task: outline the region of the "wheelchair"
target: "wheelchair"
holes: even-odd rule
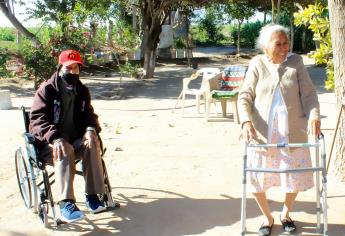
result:
[[[38,215],[45,227],[48,227],[48,213],[50,205],[55,226],[65,223],[58,218],[55,210],[55,206],[51,189],[51,185],[56,181],[52,177],[54,176],[54,172],[48,173],[46,166],[47,164],[38,158],[38,151],[34,144],[35,139],[34,136],[29,133],[29,112],[26,111],[24,107],[21,107],[25,125],[25,132],[24,134],[25,146],[17,149],[15,153],[15,165],[17,180],[21,196],[27,209],[31,209],[34,213]],[[105,188],[104,193],[98,195],[102,201],[103,200],[107,208],[107,210],[120,208],[120,204],[112,199],[111,187],[104,160],[102,159],[102,163],[104,175]],[[101,142],[102,158],[107,148],[103,148],[102,140],[100,139]],[[76,175],[82,175],[82,171],[76,170]],[[81,160],[76,160],[76,165],[79,161]]]

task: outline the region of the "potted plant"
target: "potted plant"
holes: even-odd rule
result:
[[[174,40],[174,45],[173,43],[175,50],[176,48],[176,58],[184,58],[185,56],[185,45],[184,41],[182,37],[175,37]]]

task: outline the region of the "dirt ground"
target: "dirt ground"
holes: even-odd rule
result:
[[[122,89],[118,90],[119,74],[113,73],[109,78],[103,75],[91,76],[81,79],[90,87],[96,112],[100,115],[101,124],[103,128],[102,137],[107,150],[105,160],[110,177],[114,199],[121,203],[122,208],[95,215],[86,212],[86,219],[77,223],[54,227],[50,211],[49,228],[45,229],[36,215],[25,208],[17,185],[14,166],[14,152],[23,142],[21,135],[24,130],[22,118],[19,110],[20,106],[30,107],[34,90],[26,84],[4,83],[0,85],[1,89],[10,89],[13,109],[9,110],[0,110],[1,123],[0,128],[0,166],[0,235],[16,236],[27,235],[108,235],[112,234],[120,236],[164,236],[205,235],[209,236],[240,235],[241,173],[243,146],[238,140],[241,128],[233,122],[232,116],[223,118],[213,110],[210,122],[205,122],[204,113],[196,113],[193,99],[188,99],[186,113],[183,118],[180,109],[171,112],[182,87],[181,79],[191,74],[193,70],[184,65],[160,63],[154,79],[144,81],[124,78],[121,85]],[[345,236],[345,184],[340,184],[330,172],[328,186],[329,236]],[[335,123],[335,101],[334,94],[325,91],[322,87],[325,76],[324,69],[313,66],[312,61],[305,59],[308,69],[318,90],[322,116],[322,127],[329,147]],[[315,189],[301,193],[298,197],[292,216],[299,228],[297,235],[315,235]],[[262,222],[259,209],[250,195],[247,204],[247,221],[248,235],[255,235]],[[268,194],[276,224],[271,235],[283,235],[279,220],[279,213],[282,207],[283,195],[278,189],[272,189]],[[216,67],[223,68],[228,64],[238,63],[235,59],[223,57],[210,60],[200,60],[199,67]],[[85,211],[82,178],[76,176],[75,185],[78,206]],[[239,63],[248,63],[246,59]]]

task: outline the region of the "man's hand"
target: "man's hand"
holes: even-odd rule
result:
[[[254,127],[252,123],[253,122],[247,121],[249,122],[245,122],[242,127],[242,139],[246,142],[248,143],[250,141],[257,138],[257,135]]]
[[[85,146],[86,146],[90,149],[94,147],[99,151],[101,151],[100,148],[100,143],[96,132],[91,130],[87,130],[85,134],[84,135],[82,140]]]
[[[53,147],[53,160],[56,161],[60,161],[67,156],[68,153],[74,152],[74,149],[72,145],[64,140],[65,139],[59,139],[55,141],[54,140]]]
[[[321,124],[320,120],[310,120],[309,122],[309,126],[308,133],[309,133],[315,137],[318,137],[321,133]]]

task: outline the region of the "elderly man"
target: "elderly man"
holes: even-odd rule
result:
[[[68,223],[83,219],[85,215],[76,207],[74,193],[73,182],[75,174],[75,159],[81,159],[85,182],[86,204],[91,213],[97,213],[105,210],[106,208],[103,202],[99,198],[97,194],[104,193],[104,188],[103,170],[100,151],[100,142],[97,135],[101,130],[98,120],[98,116],[94,113],[88,88],[82,84],[79,78],[82,63],[82,59],[79,52],[72,50],[65,50],[59,56],[59,66],[57,72],[54,73],[51,78],[42,84],[36,92],[31,110],[30,119],[30,131],[35,137],[40,157],[47,163],[53,165],[55,169],[55,180],[57,184],[57,199],[60,209],[61,215],[60,219],[64,222]]]

